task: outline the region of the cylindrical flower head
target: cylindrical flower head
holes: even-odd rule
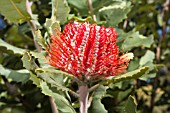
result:
[[[117,45],[116,44],[117,33],[113,27],[106,28],[103,26],[98,26],[95,24],[90,24],[86,22],[84,23],[75,22],[73,23],[68,23],[65,27],[62,33],[61,33],[56,28],[56,34],[51,35],[51,42],[48,47],[47,50],[49,58],[49,63],[53,66],[58,68],[75,76],[80,79],[83,75],[84,76],[88,78],[93,77],[104,77],[113,76],[122,73],[127,68],[129,60],[133,58],[133,54],[131,53],[127,53],[121,56],[119,56],[119,50]]]

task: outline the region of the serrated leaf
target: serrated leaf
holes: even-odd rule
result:
[[[146,74],[139,78],[140,80],[147,81],[152,78],[155,78],[157,74],[156,72],[154,73],[150,73]]]
[[[98,87],[94,92],[92,96],[93,96],[92,99],[93,99],[91,105],[90,110],[89,108],[89,113],[108,113],[106,109],[105,110],[103,103],[102,105],[101,100],[104,95],[105,94],[108,87],[102,85]]]
[[[148,62],[153,62],[153,61],[155,57],[155,53],[149,50],[147,50],[144,56],[141,57],[139,64],[142,66],[146,64]]]
[[[129,96],[133,89],[131,88],[128,89],[123,91],[119,91],[118,94],[117,98],[117,102],[120,102],[127,98]]]
[[[137,113],[136,109],[137,105],[136,101],[134,97],[130,95],[128,98],[128,100],[126,101],[124,113]]]
[[[69,5],[73,7],[79,12],[81,16],[87,16],[88,14],[88,10],[89,12],[88,7],[88,1],[86,0],[68,0]]]
[[[153,36],[152,35],[148,37],[144,36],[139,34],[139,32],[136,32],[132,31],[125,34],[125,36],[126,38],[123,43],[121,48],[125,50],[123,51],[127,51],[130,50],[135,47],[148,47],[149,48],[153,42]]]
[[[22,22],[30,20],[31,17],[30,16],[27,12],[26,7],[26,0],[0,0],[0,10],[1,14],[5,16],[5,18],[11,21],[11,22],[18,23],[22,23]]]
[[[40,88],[40,83],[42,80],[36,76],[36,75],[31,72],[30,73],[30,80],[34,81],[33,82],[33,84],[34,84],[38,87]]]
[[[56,20],[60,22],[60,24],[64,24],[67,20],[68,15],[69,17],[70,8],[69,8],[66,0],[52,0],[52,15],[51,19],[54,20]]]
[[[104,17],[107,21],[107,24],[111,26],[116,25],[121,22],[123,21],[123,19],[127,18],[127,14],[130,12],[131,6],[130,2],[122,1],[118,1],[108,6],[104,7],[99,10],[100,15]]]
[[[0,74],[6,77],[7,78],[11,71],[10,70],[5,68],[0,64],[0,71],[1,69]]]
[[[27,50],[19,48],[9,44],[1,39],[0,40],[0,48],[6,47],[4,48],[8,51],[11,51],[15,54],[21,55]]]
[[[148,49],[143,57],[142,56],[139,63],[141,67],[144,66],[149,66],[150,68],[146,74],[145,74],[141,77],[138,79],[146,81],[150,78],[154,78],[156,75],[156,71],[154,71],[155,67],[156,67],[153,63],[154,58],[155,60],[155,53],[149,50]]]
[[[46,51],[45,53],[45,51],[41,51],[41,53],[32,51],[30,51],[31,56],[33,56],[38,59],[39,63],[43,63],[44,65],[48,62],[47,58],[45,58]]]
[[[30,71],[30,76],[31,74],[30,79],[34,82],[32,83],[38,86],[36,87],[39,87],[42,91],[42,93],[48,96],[50,96],[54,98],[55,102],[60,113],[76,113],[74,109],[70,104],[66,98],[61,95],[58,94],[53,92],[52,91],[49,87],[46,82],[45,82],[39,78],[34,74],[31,72]]]
[[[39,44],[42,48],[46,49],[47,45],[44,39],[41,34],[41,31],[39,30],[38,29],[35,33],[35,38]]]
[[[66,98],[61,95],[60,95],[51,91],[46,82],[41,81],[40,83],[40,87],[42,91],[42,93],[48,96],[50,96],[54,98],[55,102],[60,113],[76,113],[74,109],[70,104]]]
[[[65,76],[70,76],[72,78],[74,76],[68,73],[64,72],[63,71],[50,68],[38,68],[37,67],[36,72],[47,72],[53,74]]]
[[[1,72],[0,70],[0,75],[2,75],[6,77],[6,78],[10,78],[14,81],[16,82],[20,82],[24,83],[28,81],[29,79],[29,74],[27,70],[13,70],[3,67],[0,63],[0,68]]]
[[[101,99],[94,99],[91,104],[91,108],[90,106],[88,113],[108,113],[108,112],[105,108],[103,104],[101,103]]]
[[[56,33],[55,29],[58,28],[56,29],[61,30],[60,25],[57,21],[53,21],[52,19],[48,19],[47,17],[45,24],[44,25],[46,28],[49,34],[51,34],[55,35],[55,31]]]
[[[12,79],[13,81],[25,83],[28,81],[30,76],[27,70],[22,70],[14,71],[16,70],[11,70],[11,71],[8,77]]]
[[[97,99],[101,99],[104,95],[105,94],[108,87],[102,85],[100,86],[94,91],[93,98]]]
[[[64,86],[63,85],[63,76],[61,75],[59,76],[58,74],[58,76],[48,73],[43,72],[39,73],[37,71],[37,76],[39,77],[48,83],[51,84],[51,87],[55,87],[58,89],[56,90],[69,91],[69,89]]]
[[[145,74],[145,72],[150,68],[146,66],[147,67],[143,67],[139,69],[132,71],[122,75],[112,77],[112,79],[109,79],[104,82],[104,84],[116,83],[122,81],[134,79],[136,79],[140,77]]]
[[[97,13],[99,12],[97,11],[105,6],[107,6],[115,2],[115,0],[92,0],[93,9],[94,11],[92,12]]]
[[[28,70],[36,70],[34,69],[38,68],[37,64],[34,62],[29,52],[25,52],[23,55],[22,59],[21,57],[23,63],[23,67],[24,67]]]

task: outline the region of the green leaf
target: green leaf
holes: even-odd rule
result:
[[[91,108],[90,106],[88,113],[108,113],[108,111],[103,107],[105,106],[101,103],[101,99],[94,99],[91,104]]]
[[[56,28],[61,31],[60,24],[56,21],[51,20],[53,19],[48,19],[47,17],[45,24],[44,25],[47,30],[48,34],[50,35],[51,34],[55,35],[56,33],[56,29],[55,31]]]
[[[127,100],[125,105],[125,109],[124,113],[137,113],[136,109],[137,105],[136,101],[134,97],[130,95],[128,98],[128,100]]]
[[[0,64],[0,71],[1,69],[0,74],[6,77],[6,79],[9,75],[11,71],[10,70],[5,68]]]
[[[58,70],[50,68],[38,68],[34,71],[39,72],[47,72],[53,74],[65,76],[68,76],[72,78],[74,76],[72,75],[67,73],[60,70]]]
[[[34,84],[38,87],[40,88],[40,83],[42,80],[36,76],[36,75],[31,72],[30,73],[30,80],[34,81],[33,82],[33,84]]]
[[[6,78],[10,78],[14,81],[16,82],[20,82],[24,83],[28,81],[29,79],[29,74],[27,70],[14,70],[8,69],[4,67],[0,64],[0,71],[1,69],[0,74],[2,75],[6,77]]]
[[[108,87],[101,85],[94,91],[93,98],[97,99],[101,99],[104,95],[105,94]]]
[[[40,87],[42,91],[42,93],[48,96],[50,96],[54,98],[55,102],[60,113],[76,113],[74,109],[70,104],[66,98],[56,93],[52,92],[48,86],[46,82],[41,81],[40,83]]]
[[[88,16],[88,10],[89,12],[88,7],[88,1],[86,0],[68,0],[69,5],[73,7],[77,10],[77,13],[78,11],[80,15],[83,16]]]
[[[52,85],[50,86],[53,87],[57,88],[57,90],[68,91],[70,90],[64,86],[63,85],[63,76],[61,75],[54,75],[50,73],[44,72],[38,73],[40,72],[36,72],[38,77],[39,77],[48,83]]]
[[[52,91],[49,87],[46,82],[45,82],[39,78],[34,74],[31,72],[30,71],[30,76],[31,74],[30,79],[34,82],[32,83],[38,86],[36,87],[39,87],[42,91],[42,93],[46,95],[54,98],[56,104],[59,111],[59,113],[76,113],[74,109],[70,104],[66,98],[61,95],[57,93],[52,92]]]
[[[130,31],[132,32],[129,32],[123,35],[126,37],[126,38],[123,43],[121,48],[125,50],[123,51],[127,51],[130,50],[135,47],[148,47],[149,48],[153,42],[153,36],[152,35],[148,37],[138,34],[140,33],[138,32]]]
[[[148,49],[143,57],[142,56],[139,63],[142,67],[143,66],[148,62],[153,62],[153,61],[155,58],[155,53],[149,50]]]
[[[12,70],[11,71],[8,77],[12,79],[13,81],[25,83],[28,81],[30,76],[27,70],[20,70],[16,71]]]
[[[109,79],[104,82],[104,84],[116,83],[122,81],[134,79],[136,79],[140,77],[145,74],[145,72],[150,68],[146,66],[147,67],[143,67],[139,69],[132,71],[122,75],[112,77],[112,79]]]
[[[11,51],[15,54],[21,55],[27,50],[19,48],[9,44],[1,39],[0,40],[0,49],[5,47],[5,50],[10,51]],[[3,49],[3,51],[4,51],[4,50]]]
[[[142,56],[139,63],[141,67],[144,66],[149,66],[150,68],[147,72],[146,74],[145,74],[141,77],[138,79],[146,81],[150,78],[154,78],[156,75],[155,67],[156,69],[156,67],[153,63],[154,58],[155,60],[155,53],[149,50],[148,49],[143,57]]]
[[[115,2],[115,0],[92,0],[93,10],[94,13],[98,13],[98,10],[104,7],[105,6],[107,6]]]
[[[92,99],[93,99],[91,105],[90,110],[89,108],[89,113],[107,113],[107,111],[104,107],[104,106],[101,102],[101,100],[104,95],[105,94],[108,87],[102,85],[98,87],[94,92],[92,96],[93,96]]]
[[[30,20],[31,17],[30,16],[27,12],[26,7],[26,0],[0,0],[0,10],[1,14],[5,16],[5,18],[11,21],[11,22],[18,23],[24,23],[22,22],[26,21]]]
[[[47,45],[44,39],[41,34],[41,31],[39,30],[38,29],[35,33],[35,38],[39,44],[42,48],[46,49]]]
[[[33,56],[38,59],[39,63],[42,65],[48,65],[46,64],[48,61],[46,57],[45,59],[46,51],[41,51],[41,53],[32,51],[30,51],[31,56]]]
[[[33,70],[33,71],[37,68],[38,68],[37,64],[35,63],[31,56],[29,52],[25,52],[23,55],[22,60],[23,64],[23,68],[24,67],[28,70]]]
[[[60,24],[64,24],[67,20],[68,15],[69,17],[70,8],[69,8],[66,0],[52,0],[52,15],[51,19],[54,20],[60,21],[59,22]]]
[[[158,13],[157,16],[157,21],[160,27],[161,26],[162,28],[163,25],[163,21],[164,23],[163,19],[163,15],[160,13]]]
[[[140,67],[139,63],[139,59],[135,59],[130,62],[128,67],[128,71],[132,71],[139,68]]]
[[[114,3],[108,6],[104,7],[99,10],[100,15],[104,17],[106,19],[107,23],[107,24],[111,26],[116,25],[121,22],[123,21],[123,19],[127,18],[127,14],[129,13],[131,9],[131,5],[130,2],[122,1],[115,1]]]
[[[132,92],[132,90],[134,89],[130,88],[129,89],[121,91],[118,91],[117,98],[117,102],[120,102],[127,98]]]

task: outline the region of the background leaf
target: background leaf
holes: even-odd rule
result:
[[[105,84],[114,83],[115,83],[126,80],[136,79],[140,77],[144,74],[145,74],[145,72],[150,68],[146,66],[147,67],[143,67],[141,68],[127,73],[119,76],[114,76],[112,79],[106,80]]]
[[[27,21],[31,19],[30,15],[27,13],[26,6],[26,0],[2,0],[0,1],[0,5],[1,9],[0,7],[0,12],[4,15],[6,19],[10,20],[11,22],[18,23],[24,23],[22,22]]]
[[[80,13],[80,15],[85,16],[87,16],[88,12],[88,4],[87,0],[68,0],[68,4],[73,7],[74,7],[74,9],[78,10],[76,11]]]
[[[123,51],[127,51],[135,47],[148,47],[149,48],[153,42],[153,36],[147,37],[139,34],[139,32],[132,32],[134,31],[130,32],[124,35],[125,39],[126,38],[124,41],[124,43],[123,43],[121,48],[125,50]]]
[[[147,50],[145,54],[140,60],[139,64],[142,66],[146,64],[148,62],[153,62],[153,61],[155,57],[155,56],[154,52],[153,52],[149,50]]]
[[[107,87],[106,86],[102,86],[102,85],[98,87],[94,92],[92,99],[91,107],[89,109],[89,113],[108,113],[104,106],[101,102],[102,97],[105,95]]]
[[[40,88],[42,89],[42,93],[46,94],[44,95],[52,96],[53,97],[55,101],[57,106],[60,113],[76,113],[74,109],[70,104],[67,99],[60,95],[56,93],[53,93],[49,88],[46,83],[46,82],[41,81],[40,84]]]
[[[123,21],[123,19],[127,18],[127,14],[130,12],[131,6],[130,2],[122,1],[115,1],[114,3],[109,5],[110,6],[106,6],[100,9],[99,10],[99,14],[105,18],[107,22],[107,25],[113,26],[114,24],[114,26],[118,24]]]
[[[66,0],[52,0],[52,15],[51,19],[53,20],[57,19],[55,20],[59,21],[60,24],[64,24],[66,22],[68,15],[70,11],[70,8],[69,8]]]
[[[22,54],[27,50],[19,48],[7,43],[1,39],[0,40],[0,49],[4,48],[4,46],[7,51],[11,51],[15,54],[23,55]]]
[[[133,96],[129,96],[127,101],[125,105],[125,112],[123,113],[137,113],[136,108],[137,104],[135,98]]]
[[[26,83],[29,79],[29,72],[26,70],[14,70],[8,69],[4,67],[0,64],[0,71],[1,69],[0,74],[6,77],[7,78],[11,78],[13,81],[18,82]]]

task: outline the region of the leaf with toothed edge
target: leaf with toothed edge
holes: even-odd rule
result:
[[[38,30],[35,32],[35,38],[41,47],[45,49],[47,46],[46,42],[45,41],[41,34],[41,32],[42,31]]]
[[[73,75],[67,73],[60,70],[58,70],[50,68],[38,68],[37,67],[36,72],[45,72],[58,75],[67,76],[71,77],[72,79]]]
[[[67,0],[52,0],[52,15],[51,19],[53,20],[57,20],[58,21],[62,24],[64,24],[66,22],[68,15],[69,17],[70,8],[68,7]]]
[[[42,93],[48,96],[50,96],[54,98],[55,102],[60,113],[76,113],[74,109],[70,104],[67,99],[63,96],[57,93],[52,92],[52,91],[49,87],[46,82],[45,82],[39,78],[34,74],[31,72],[30,73],[31,77],[30,78],[36,86],[42,90]]]
[[[10,78],[14,81],[17,82],[26,83],[29,79],[29,75],[28,70],[24,69],[20,70],[14,70],[6,68],[0,64],[0,68],[1,72],[0,70],[0,75],[7,77],[5,78]]]
[[[5,16],[5,18],[11,21],[11,22],[18,23],[23,23],[23,22],[31,19],[31,18],[26,9],[26,0],[0,0],[0,10],[1,14]]]
[[[116,83],[122,81],[134,79],[136,79],[140,77],[145,74],[145,73],[149,68],[150,67],[146,66],[144,67],[143,67],[139,69],[132,71],[122,75],[117,76],[113,76],[112,79],[109,79],[103,82],[102,83],[102,84],[107,85],[111,83]]]
[[[25,52],[23,55],[22,59],[21,57],[23,64],[23,68],[24,66],[27,70],[34,71],[37,67],[38,69],[38,66],[34,61],[31,56],[29,52]]]
[[[54,98],[55,102],[60,113],[76,113],[76,112],[72,106],[70,104],[66,98],[61,95],[58,94],[53,92],[52,91],[48,86],[46,82],[41,81],[40,83],[40,87],[42,91],[42,93],[48,96],[50,96]]]
[[[7,51],[11,51],[15,54],[21,55],[27,50],[20,48],[16,47],[6,42],[1,39],[0,40],[0,50],[1,48],[5,48]],[[5,49],[3,49],[3,50],[4,50]]]
[[[123,113],[137,113],[136,109],[137,105],[136,101],[134,97],[130,95],[128,98],[128,100],[126,102],[125,107]]]
[[[104,95],[105,94],[108,87],[102,85],[100,86],[96,89],[92,95],[93,95],[92,100],[93,98],[91,105],[89,109],[89,113],[108,113],[106,109],[105,110],[103,103],[102,105],[101,100]]]
[[[45,81],[51,85],[51,87],[55,87],[58,89],[56,90],[69,91],[69,89],[64,86],[63,83],[64,76],[68,74],[59,70],[51,69],[47,68],[43,69],[44,68],[39,68],[35,62],[34,61],[30,53],[28,52],[24,53],[24,54],[22,58],[23,64],[24,67],[34,73],[37,77],[37,78]],[[34,79],[30,79],[33,81],[34,81]],[[35,83],[37,84],[36,81]]]
[[[145,47],[149,48],[154,41],[153,39],[154,39],[153,35],[151,35],[147,37],[140,34],[138,34],[140,33],[135,31],[131,31],[125,34],[125,36],[126,38],[122,44],[122,47],[121,48],[125,50],[123,51],[128,51],[135,47]]]
[[[43,72],[41,73],[38,72],[36,73],[38,77],[39,77],[51,85],[51,87],[54,87],[58,89],[56,90],[69,91],[69,89],[64,86],[63,85],[63,79],[64,79],[62,75],[57,75],[57,76],[52,74]]]
[[[107,21],[107,23],[110,27],[112,25],[118,25],[121,21],[122,23],[123,19],[127,18],[127,15],[130,11],[131,7],[132,7],[130,2],[122,1],[115,1],[115,2],[107,6],[105,6],[100,9],[99,10],[99,14],[104,17]]]

